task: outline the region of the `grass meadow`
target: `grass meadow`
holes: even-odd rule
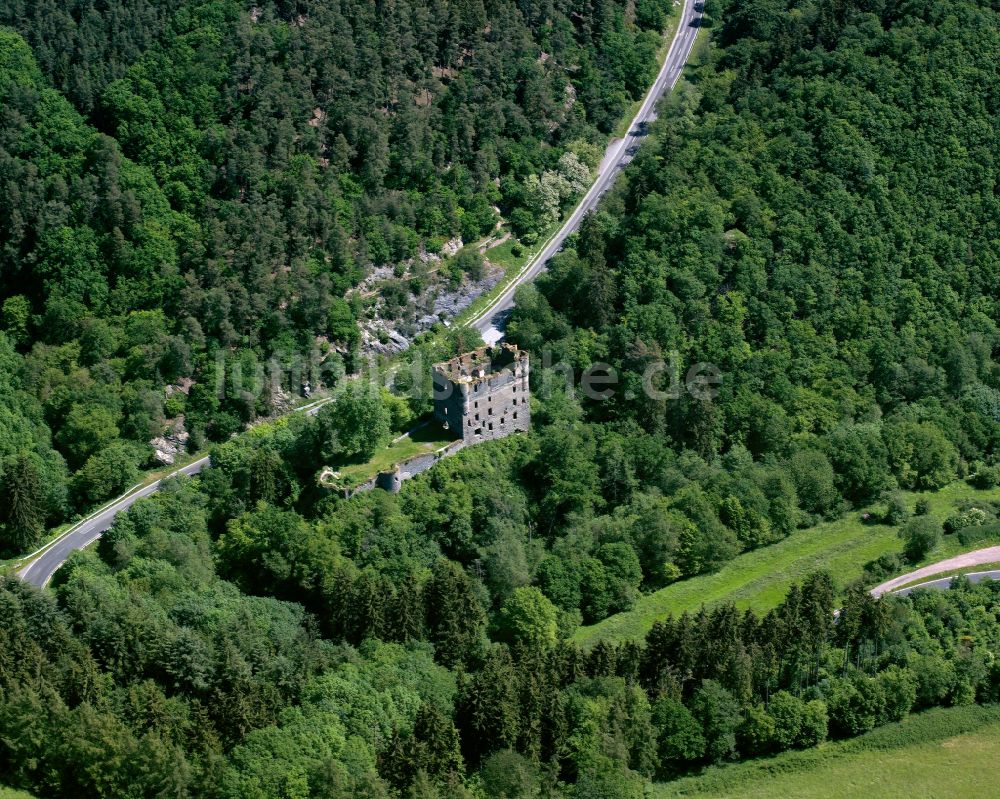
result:
[[[909,717],[902,722],[891,724],[849,741],[828,743],[815,749],[784,753],[775,757],[708,769],[700,775],[652,785],[647,792],[648,799],[673,799],[685,796],[706,799],[836,799],[932,799],[998,796],[1000,783],[1000,705],[937,709]]]
[[[778,543],[742,554],[723,566],[719,571],[683,580],[641,597],[632,610],[614,615],[596,624],[579,628],[572,639],[586,648],[602,640],[618,641],[642,638],[658,619],[731,600],[740,608],[766,612],[779,604],[790,587],[815,570],[828,570],[841,587],[861,578],[866,563],[888,553],[899,553],[902,547],[896,526],[864,523],[861,516],[864,511],[853,511],[845,517],[800,530]],[[1000,501],[1000,489],[977,490],[962,482],[956,482],[936,492],[905,492],[903,497],[911,511],[918,498],[926,498],[930,504],[930,515],[942,521],[963,501]],[[992,538],[963,547],[957,536],[948,536],[925,560],[912,568],[996,543]],[[879,512],[873,506],[867,512]]]

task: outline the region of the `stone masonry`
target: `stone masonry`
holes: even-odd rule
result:
[[[528,354],[510,345],[500,345],[493,347],[484,347],[433,366],[432,373],[434,385],[434,414],[437,421],[454,435],[455,440],[439,450],[414,456],[352,488],[337,488],[337,472],[326,467],[318,477],[319,485],[338,491],[346,498],[378,488],[394,493],[399,491],[403,482],[430,468],[441,459],[453,455],[466,446],[484,441],[501,438],[517,431],[527,431],[530,427],[530,414],[528,381],[529,373]]]
[[[433,366],[434,398],[434,416],[445,428],[451,431],[467,445],[504,437],[516,431],[527,431],[530,427],[529,389],[528,385],[529,371],[528,354],[511,345],[504,344],[493,347],[484,347]]]

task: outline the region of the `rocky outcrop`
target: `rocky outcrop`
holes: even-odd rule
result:
[[[186,452],[189,434],[185,428],[185,417],[181,416],[169,422],[166,430],[163,435],[152,439],[149,443],[154,451],[154,459],[165,466],[174,464],[178,456]]]
[[[439,254],[423,252],[415,259],[405,264],[403,269],[386,266],[374,268],[355,290],[356,294],[370,303],[366,316],[360,322],[362,351],[368,353],[393,354],[406,350],[414,337],[432,328],[435,324],[446,323],[460,314],[480,296],[494,288],[503,278],[504,270],[485,261],[485,272],[480,280],[472,280],[467,274],[457,286],[453,286],[441,275],[436,266],[444,258],[453,257],[463,246],[462,239],[454,238],[443,245]],[[383,290],[395,283],[405,285],[408,294],[405,306],[387,310]],[[422,274],[421,280],[427,285],[416,295],[411,292],[412,280],[418,273]],[[490,240],[492,247],[504,243],[506,236]]]

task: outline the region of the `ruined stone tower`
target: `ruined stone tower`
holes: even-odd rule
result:
[[[511,345],[504,344],[493,347],[484,347],[433,366],[434,398],[434,413],[437,420],[467,445],[503,437],[517,431],[527,431],[530,427],[529,392],[528,382],[529,372],[528,354]]]

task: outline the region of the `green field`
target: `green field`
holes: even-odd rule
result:
[[[653,785],[646,791],[650,799],[685,797],[757,799],[915,799],[997,796],[1000,791],[1000,707],[993,705],[932,710],[886,726],[858,738],[840,743],[829,743],[817,749],[785,753],[771,758],[709,769],[701,775]]]
[[[329,484],[344,488],[352,488],[365,482],[381,472],[390,470],[395,465],[418,455],[433,452],[455,442],[457,438],[453,433],[445,430],[434,421],[429,421],[410,434],[379,450],[368,461],[344,464],[335,467],[337,475]]]
[[[725,601],[734,601],[738,607],[766,611],[779,604],[790,586],[817,570],[828,570],[842,587],[861,577],[865,563],[885,554],[900,552],[901,544],[896,527],[866,524],[861,521],[861,511],[854,511],[843,518],[798,531],[780,542],[739,556],[714,573],[678,582],[640,598],[632,610],[612,616],[594,625],[580,628],[572,639],[586,648],[602,640],[625,640],[643,637],[657,619]],[[941,520],[954,511],[957,503],[968,500],[1000,500],[1000,489],[979,491],[962,482],[956,482],[936,492],[903,493],[906,503],[911,510],[918,497],[929,499],[930,515]],[[923,563],[932,563],[962,552],[996,543],[988,539],[963,548],[956,536],[949,536]],[[874,506],[868,511],[879,512]]]

